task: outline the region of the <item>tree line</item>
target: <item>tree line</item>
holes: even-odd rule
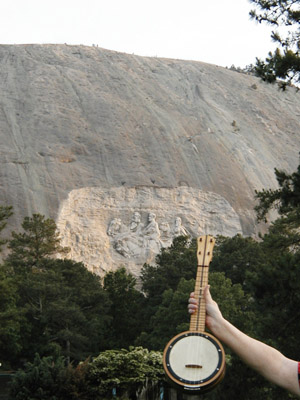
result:
[[[63,257],[69,249],[61,247],[54,221],[38,214],[24,218],[21,233],[13,232],[6,242],[2,237],[1,246],[7,245],[9,252],[0,267],[0,355],[1,369],[17,371],[12,386],[12,399],[98,399],[122,397],[132,398],[148,383],[156,392],[167,386],[162,369],[161,358],[163,348],[174,335],[189,328],[189,317],[187,311],[187,300],[194,287],[197,261],[195,240],[187,237],[175,238],[172,245],[158,254],[154,265],[144,264],[141,273],[141,290],[137,289],[136,279],[123,268],[109,272],[102,278],[88,271],[83,264]],[[270,226],[269,230],[257,240],[239,235],[232,237],[217,237],[209,278],[212,294],[225,317],[246,333],[275,347],[292,359],[299,359],[300,245],[300,167],[291,175],[275,170],[279,186],[278,190],[265,190],[255,193],[259,203],[256,208],[258,219],[266,219],[270,208],[276,208],[279,216]],[[240,362],[236,356],[226,349],[227,372],[224,380],[217,389],[206,395],[207,399],[226,399],[231,398],[279,400],[292,398],[280,389],[268,383]],[[12,212],[11,207],[1,206],[0,211],[0,229],[4,229]],[[62,253],[62,258],[56,258],[56,253]]]

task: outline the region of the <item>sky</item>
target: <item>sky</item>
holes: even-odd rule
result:
[[[7,0],[0,3],[0,44],[16,44],[39,43],[97,45],[102,48],[138,55],[200,61],[226,67],[243,67],[255,63],[256,57],[264,59],[270,50],[274,50],[274,45],[270,39],[271,27],[259,24],[249,18],[249,12],[253,7],[248,0],[91,0]]]

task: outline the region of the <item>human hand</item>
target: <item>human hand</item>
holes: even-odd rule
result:
[[[204,290],[204,294],[203,294],[206,305],[206,324],[209,329],[213,332],[217,327],[221,321],[222,321],[223,317],[220,311],[217,303],[212,299],[209,288],[209,285],[207,285]],[[195,297],[195,293],[193,291],[190,295],[188,307],[188,311],[191,315],[192,314],[196,311],[198,307],[197,304],[198,302]]]

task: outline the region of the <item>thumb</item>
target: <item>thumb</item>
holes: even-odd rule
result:
[[[212,303],[213,301],[213,300],[210,293],[210,285],[207,285],[204,289],[204,298],[207,303]]]

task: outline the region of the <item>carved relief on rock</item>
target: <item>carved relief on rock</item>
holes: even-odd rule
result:
[[[141,221],[141,214],[138,212],[134,212],[130,223],[128,227],[124,226],[120,218],[115,218],[111,221],[107,230],[107,235],[110,236],[114,249],[125,258],[138,257],[147,257],[158,253],[162,247],[167,247],[171,245],[174,237],[182,235],[188,236],[189,234],[187,230],[183,225],[180,217],[175,218],[173,229],[171,229],[168,221],[162,220],[159,225],[156,219],[156,214],[152,213],[148,213],[146,226]]]
[[[182,221],[180,217],[176,217],[173,231],[173,235],[174,237],[181,236],[188,236],[189,234],[185,227],[182,225]]]
[[[107,272],[124,266],[134,276],[139,277],[143,265],[155,263],[155,257],[160,249],[170,247],[175,236],[188,234],[192,238],[204,234],[231,236],[242,232],[239,216],[226,200],[217,194],[189,187],[168,188],[140,187],[121,187],[104,188],[95,187],[72,190],[62,204],[57,221],[58,230],[62,239],[61,244],[72,248],[67,257],[79,262],[83,262],[89,270],[101,276]]]
[[[140,249],[143,245],[143,238],[142,233],[144,226],[141,222],[141,216],[139,212],[134,212],[128,229],[125,228],[124,231],[114,236],[112,235],[108,235],[114,237],[113,246],[116,251],[123,256],[127,258],[136,256],[140,255]]]

